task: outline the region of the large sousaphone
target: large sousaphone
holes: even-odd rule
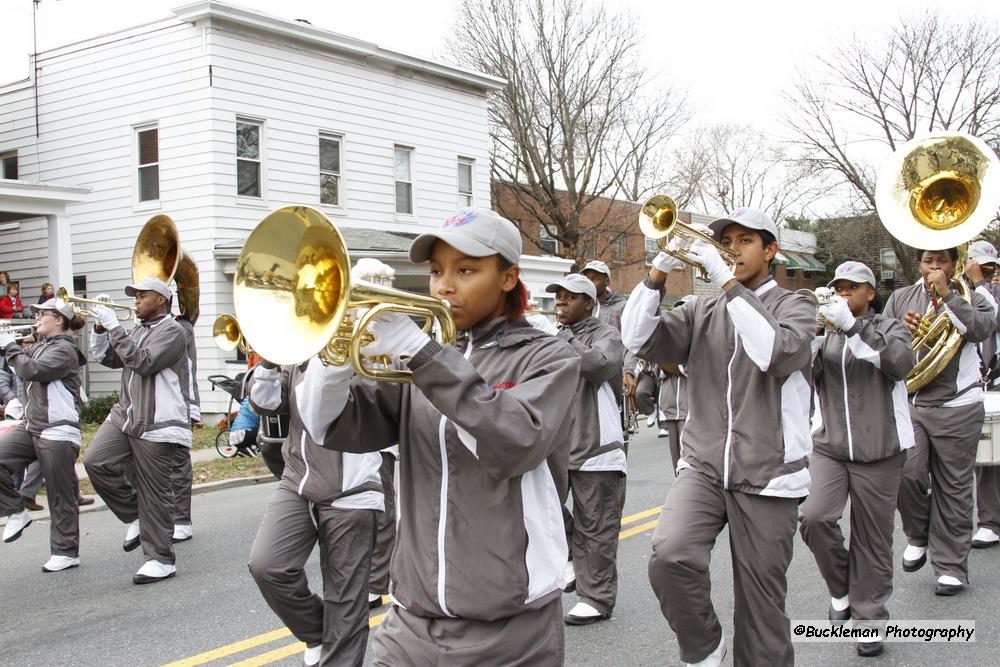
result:
[[[1000,162],[991,147],[972,135],[950,132],[938,132],[911,140],[896,150],[879,171],[876,187],[876,209],[882,223],[893,236],[911,247],[934,250],[962,246],[977,237],[996,215],[1000,204]],[[932,303],[913,336],[913,346],[918,355],[918,363],[907,377],[907,390],[911,393],[921,389],[943,370],[961,347],[964,338],[945,313],[936,314],[932,305],[937,296],[932,291]],[[971,301],[971,292],[963,277],[965,260],[961,257],[952,279],[955,288],[965,300]]]
[[[176,288],[179,312],[194,324],[198,320],[200,291],[199,274],[197,266],[188,254],[183,251],[176,226],[170,217],[165,215],[156,215],[148,220],[140,232],[134,247],[132,262],[132,280],[135,284],[145,278],[154,277],[169,285],[172,279],[176,282]]]
[[[394,311],[423,318],[426,332],[436,323],[443,342],[455,343],[456,331],[448,304],[438,299],[366,282],[352,283],[350,258],[341,234],[324,214],[308,206],[289,206],[273,212],[263,219],[250,234],[237,261],[234,283],[234,303],[240,335],[233,328],[227,337],[235,341],[241,336],[245,343],[264,359],[279,366],[299,364],[317,355],[326,363],[340,365],[351,363],[357,373],[366,378],[386,381],[409,382],[411,372],[387,367],[377,368],[361,354],[361,347],[373,340],[367,324],[381,312]]]

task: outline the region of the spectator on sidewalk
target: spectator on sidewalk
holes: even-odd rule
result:
[[[50,283],[47,282],[42,284],[41,289],[41,293],[38,299],[37,303],[41,304],[50,299],[54,298],[54,286]]]
[[[7,288],[7,293],[0,297],[0,319],[11,319],[15,317],[22,317],[24,308],[23,304],[19,295],[19,285],[15,282],[9,282]]]
[[[0,296],[7,295],[8,286],[10,281],[9,274],[7,271],[0,271]]]

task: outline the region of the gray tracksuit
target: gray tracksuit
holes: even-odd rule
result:
[[[914,438],[907,402],[905,378],[915,363],[909,332],[901,322],[870,311],[847,332],[829,332],[814,341],[819,347],[813,363],[813,376],[822,423],[813,434],[812,491],[800,510],[800,530],[833,597],[849,595],[852,618],[859,620],[881,620],[889,617],[885,605],[892,591],[892,535],[897,492],[905,456],[903,452],[913,446]],[[851,500],[851,542],[848,550],[839,524],[848,496]]]
[[[13,371],[7,364],[5,356],[0,355],[0,406],[4,406],[12,399],[17,398],[19,402],[23,405],[25,401],[23,384]]]
[[[728,523],[736,589],[734,664],[791,665],[794,661],[788,618],[784,610],[798,499],[808,494],[809,415],[810,385],[806,376],[815,324],[815,307],[804,297],[782,289],[770,277],[752,290],[737,284],[718,297],[687,303],[661,315],[659,308],[664,284],[647,279],[633,290],[623,315],[623,339],[627,347],[650,362],[685,364],[688,371],[689,414],[682,438],[683,456],[653,536],[649,578],[664,615],[676,634],[683,662],[698,662],[708,656],[720,642],[721,626],[711,600],[709,561],[715,538]]]
[[[606,288],[604,294],[598,298],[593,314],[593,316],[601,322],[610,325],[620,332],[621,330],[621,317],[627,301],[625,296],[613,292],[610,288]]]
[[[176,525],[192,525],[191,503],[193,475],[190,449],[178,447],[176,463],[171,474],[171,482],[174,494],[174,507],[173,520]],[[188,362],[188,388],[189,414],[191,423],[201,422],[200,397],[197,382],[197,351],[193,324],[186,318],[176,318],[186,336],[186,351]]]
[[[145,559],[173,565],[175,557],[171,540],[174,523],[173,483],[171,478],[178,461],[177,447],[190,447],[192,440],[188,392],[189,387],[187,341],[184,328],[169,315],[161,314],[141,322],[127,333],[120,327],[91,336],[91,353],[101,364],[111,368],[123,368],[120,400],[111,410],[84,456],[84,464],[95,489],[120,521],[127,523],[140,519],[140,541]]]
[[[618,330],[590,316],[581,321],[561,328],[558,337],[566,341],[580,357],[580,381],[576,394],[570,442],[569,481],[573,499],[572,515],[565,514],[579,598],[605,615],[610,615],[617,597],[617,575],[616,560],[625,484],[626,460],[621,422],[612,387],[621,385],[624,350]]]
[[[119,326],[109,332],[92,334],[90,345],[92,355],[103,365],[112,368],[122,368],[122,386],[120,400],[111,410],[108,420],[125,434],[146,440],[191,446],[189,359],[187,353],[188,339],[182,326],[170,316],[162,314],[140,323],[127,333]]]
[[[443,621],[470,629],[558,604],[568,555],[561,512],[561,498],[565,498],[572,406],[579,377],[580,358],[566,342],[531,327],[523,318],[511,323],[501,317],[479,328],[462,333],[456,347],[430,342],[408,362],[413,374],[413,384],[379,383],[354,378],[339,400],[344,407],[328,433],[324,446],[349,451],[373,451],[400,442],[399,516],[397,540],[391,566],[392,594],[398,605],[393,614]],[[561,655],[562,629],[557,625],[535,629],[550,648],[540,655]],[[382,632],[374,638],[375,650],[388,647],[392,639]],[[478,655],[491,655],[489,643],[484,643]]]
[[[262,416],[288,414],[290,431],[283,447],[284,471],[263,519],[251,551],[249,569],[266,601],[297,638],[312,646],[322,642],[321,665],[362,665],[368,638],[367,591],[377,524],[376,512],[383,511],[383,495],[379,471],[383,459],[379,452],[353,454],[330,450],[321,446],[334,415],[327,408],[328,397],[323,382],[327,370],[317,356],[299,365],[274,369],[258,366],[249,387],[250,408]],[[312,593],[303,567],[317,542],[320,547],[323,596]]]
[[[975,470],[977,486],[976,493],[977,515],[977,526],[987,528],[1000,535],[1000,466],[993,465],[977,466]],[[980,344],[981,356],[984,363],[988,369],[990,361],[998,352],[998,338],[1000,338],[1000,308],[998,308],[998,328],[994,335],[990,336]],[[996,302],[1000,303],[1000,286],[991,283],[986,286]],[[991,387],[996,388],[996,380]]]
[[[74,465],[81,443],[80,420],[82,402],[79,368],[87,362],[70,335],[61,334],[44,338],[23,350],[18,343],[11,343],[4,351],[9,367],[25,383],[24,423],[0,438],[0,515],[6,516],[24,509],[22,495],[13,488],[13,475],[35,460],[39,461],[46,482],[51,516],[50,543],[52,554],[76,557],[79,552],[78,486]]]
[[[965,338],[961,348],[944,369],[922,389],[910,396],[910,412],[916,444],[908,453],[898,496],[898,505],[904,531],[911,546],[929,546],[929,559],[937,576],[950,575],[964,583],[968,582],[968,554],[971,547],[973,502],[974,464],[984,415],[978,344],[995,332],[997,314],[992,296],[982,283],[976,286],[971,303],[965,301],[952,289],[942,301],[938,310],[945,312]],[[886,305],[885,315],[904,320],[907,311],[925,312],[930,300],[923,282],[894,291]]]
[[[672,470],[676,471],[677,466],[682,455],[680,446],[683,436],[684,425],[688,414],[688,379],[685,371],[681,368],[681,374],[668,373],[658,368],[658,374],[660,381],[658,401],[659,413],[656,418],[659,425],[668,430],[669,445],[672,464]]]

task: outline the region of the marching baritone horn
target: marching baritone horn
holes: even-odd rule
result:
[[[239,325],[247,344],[263,358],[276,365],[295,365],[317,355],[325,362],[336,365],[350,363],[358,375],[372,380],[410,382],[411,372],[386,367],[375,368],[367,367],[360,348],[375,340],[367,325],[381,312],[397,312],[422,318],[425,332],[430,332],[436,321],[443,343],[455,343],[456,329],[447,303],[435,298],[361,281],[352,285],[350,258],[341,234],[324,214],[308,206],[289,206],[277,210],[265,217],[250,234],[238,259],[234,281],[234,304]]]
[[[639,226],[644,237],[655,240],[660,250],[691,266],[699,271],[701,279],[707,281],[707,272],[698,262],[690,258],[688,251],[695,241],[701,240],[715,247],[723,258],[730,266],[734,266],[739,258],[738,253],[717,242],[710,236],[678,220],[678,207],[671,197],[660,194],[649,198],[641,207],[639,213]]]
[[[986,143],[971,135],[953,132],[937,132],[908,141],[893,153],[879,171],[876,184],[876,207],[878,215],[888,232],[905,244],[922,249],[942,249],[961,246],[978,236],[995,216],[1000,205],[1000,160]],[[961,347],[964,338],[945,313],[936,313],[938,296],[932,285],[930,306],[913,333],[912,348],[919,354],[926,350],[907,377],[907,392],[912,393],[925,386],[943,370]],[[971,291],[963,279],[965,257],[960,257],[951,280],[962,298],[971,302]]]

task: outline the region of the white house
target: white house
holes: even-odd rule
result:
[[[404,261],[409,238],[433,226],[460,205],[490,205],[487,95],[505,83],[494,77],[407,55],[294,20],[286,20],[217,0],[203,0],[175,9],[171,18],[39,53],[32,78],[0,87],[0,267],[22,282],[22,294],[31,298],[45,280],[73,287],[77,293],[108,293],[123,303],[136,233],[152,215],[167,214],[177,223],[183,246],[201,270],[201,318],[196,328],[200,377],[241,370],[211,342],[211,325],[217,313],[232,311],[232,271],[245,235],[270,211],[289,204],[306,204],[322,210],[343,231],[353,257],[376,256],[398,267],[400,289],[426,289],[425,271]],[[563,273],[568,262],[539,258],[525,266],[525,279],[534,291]],[[103,393],[117,389],[120,375],[91,364],[90,392]],[[58,201],[38,200],[35,207],[4,205],[22,190],[43,191]],[[204,412],[219,412],[226,406],[223,396],[201,381]]]

